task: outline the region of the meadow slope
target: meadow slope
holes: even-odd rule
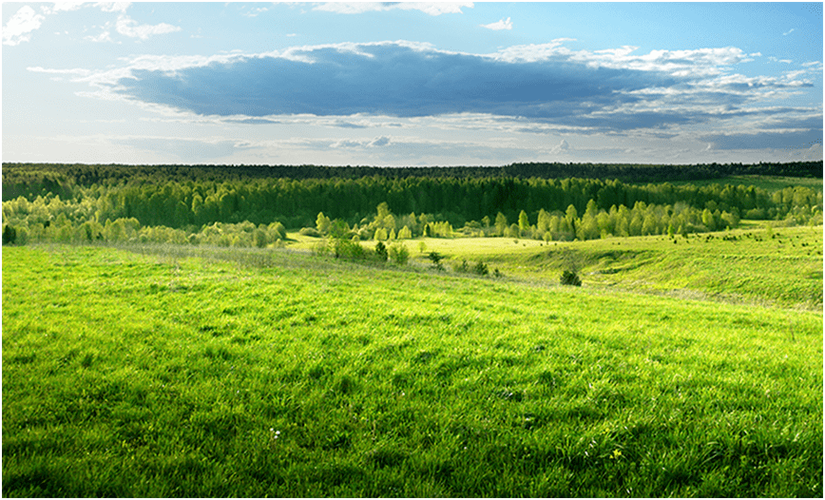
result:
[[[567,288],[545,282],[486,278],[429,271],[422,266],[366,266],[280,250],[148,248],[142,254],[110,247],[41,246],[3,248],[3,466],[3,496],[108,496],[175,497],[518,496],[822,496],[822,311],[745,305],[653,295],[617,293],[606,287]],[[523,245],[511,268],[539,264]]]
[[[436,251],[445,257],[444,264],[448,271],[466,261],[470,264],[482,261],[492,270],[497,268],[506,275],[524,281],[549,285],[557,283],[562,270],[571,263],[577,267],[586,287],[732,302],[816,310],[822,310],[822,281],[823,251],[822,226],[777,227],[771,228],[747,220],[742,229],[684,236],[652,236],[549,243],[525,239],[499,238],[427,238],[402,242],[409,249],[414,262],[424,266],[429,265],[428,252]],[[320,240],[293,234],[292,248],[310,250]],[[376,242],[361,242],[365,249],[373,250]]]

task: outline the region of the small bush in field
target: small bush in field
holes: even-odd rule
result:
[[[364,250],[360,244],[354,241],[344,238],[339,239],[335,238],[333,245],[333,252],[336,258],[361,259],[365,257]]]
[[[562,274],[559,282],[563,285],[577,286],[581,286],[582,283],[580,278],[577,273],[569,270],[565,270]]]
[[[445,257],[437,252],[433,251],[428,254],[429,261],[430,259],[433,264],[433,268],[434,267],[438,270],[443,271],[444,269],[443,264],[442,266],[441,260]]]
[[[479,275],[484,276],[489,274],[489,270],[487,264],[482,261],[479,261],[474,267],[474,272]]]
[[[379,261],[388,261],[388,251],[386,247],[383,242],[379,241],[375,247],[375,253]]]
[[[409,258],[409,252],[406,246],[399,243],[395,243],[389,247],[388,252],[389,258],[393,260],[396,264],[402,265],[406,264]]]
[[[301,229],[300,228],[299,234],[306,236],[313,237],[319,237],[322,235],[321,234],[317,229],[309,227],[305,227]]]
[[[453,268],[455,272],[464,273],[470,272],[469,271],[469,265],[465,258],[464,258],[460,264],[456,263],[453,264]]]

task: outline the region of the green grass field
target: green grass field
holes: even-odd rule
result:
[[[666,238],[613,239],[565,244],[582,264],[583,288],[558,286],[559,246],[512,240],[426,240],[427,248],[448,254],[452,261],[485,259],[506,274],[500,279],[429,270],[414,241],[407,242],[415,261],[406,267],[355,264],[288,250],[141,247],[127,248],[45,246],[3,247],[3,496],[263,497],[382,496],[425,497],[605,496],[822,497],[822,228],[773,229],[779,237],[756,241],[743,230],[736,241],[692,236],[675,244]],[[291,244],[293,248],[309,247],[312,239]],[[705,277],[689,275],[709,266]]]
[[[776,227],[766,233],[766,226],[745,222],[744,229],[671,238],[664,236],[602,239],[568,243],[506,238],[464,238],[446,239],[428,238],[404,242],[416,264],[428,266],[427,252],[435,251],[446,256],[445,266],[448,270],[465,260],[471,263],[482,261],[488,263],[491,271],[496,268],[506,275],[525,281],[547,284],[556,283],[566,262],[571,259],[578,264],[585,286],[629,291],[764,305],[769,304],[813,310],[822,310],[822,227]],[[295,234],[293,248],[309,250],[320,240]],[[361,242],[366,249],[373,249],[376,242]],[[423,240],[425,252],[419,251]]]

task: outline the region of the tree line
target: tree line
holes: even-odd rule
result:
[[[285,237],[286,228],[313,228],[322,233],[326,221],[338,221],[359,238],[385,240],[426,235],[446,237],[459,233],[483,236],[524,237],[553,240],[588,239],[608,236],[698,232],[735,227],[740,219],[783,220],[796,224],[821,223],[822,193],[806,187],[790,187],[773,193],[755,186],[713,184],[704,186],[663,183],[631,184],[618,179],[499,176],[405,176],[377,175],[357,177],[301,178],[266,176],[259,172],[272,167],[212,167],[3,164],[3,218],[23,238],[69,240],[115,239],[127,234],[156,241],[167,237],[176,241],[268,245]],[[803,172],[802,164],[784,164],[774,168]],[[326,171],[339,167],[282,167]],[[18,195],[6,199],[9,191]]]

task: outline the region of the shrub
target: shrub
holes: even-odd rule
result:
[[[361,259],[365,257],[364,250],[360,244],[351,240],[343,238],[335,238],[333,244],[333,252],[336,258]]]
[[[474,267],[474,272],[479,275],[484,276],[489,274],[489,270],[487,264],[482,261],[479,261]]]
[[[569,270],[565,270],[562,274],[559,282],[563,285],[577,286],[581,286],[582,283],[580,278],[577,273]]]
[[[388,251],[386,247],[383,242],[379,241],[375,247],[375,252],[378,260],[383,261],[388,261]]]
[[[390,258],[395,262],[400,265],[406,264],[409,258],[409,252],[405,245],[399,243],[395,243],[389,247],[388,253]]]
[[[437,252],[433,251],[428,254],[429,261],[430,259],[433,264],[433,268],[434,267],[442,272],[444,269],[443,264],[442,266],[441,261],[444,257]]]
[[[7,245],[16,243],[17,235],[16,229],[10,225],[5,225],[2,235],[2,244]]]
[[[313,237],[319,237],[322,235],[321,234],[317,229],[309,227],[305,227],[301,229],[300,228],[299,234],[306,236]]]

